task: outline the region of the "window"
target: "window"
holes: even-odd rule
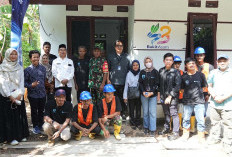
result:
[[[188,6],[191,7],[201,7],[201,0],[188,0]]]
[[[218,8],[218,0],[207,0],[206,3],[206,8]]]

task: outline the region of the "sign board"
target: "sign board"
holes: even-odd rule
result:
[[[184,24],[186,23],[177,23],[171,22],[173,23],[163,22],[146,22],[136,21],[134,25],[134,45],[135,49],[185,49],[186,47],[186,43],[187,25]]]

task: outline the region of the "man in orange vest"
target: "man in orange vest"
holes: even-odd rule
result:
[[[122,122],[122,118],[120,115],[120,113],[122,109],[120,101],[118,97],[114,96],[115,89],[112,84],[108,84],[106,85],[105,85],[103,90],[105,98],[98,104],[98,111],[99,123],[103,131],[105,139],[106,137],[107,139],[110,135],[108,130],[108,126],[111,124],[115,125],[114,126],[114,135],[117,140],[121,140],[121,138],[119,134],[121,129]]]
[[[205,56],[205,52],[204,48],[200,47],[197,47],[194,52],[195,58],[197,62],[195,63],[197,63],[196,70],[198,70],[198,71],[203,73],[205,76],[206,80],[207,80],[210,70],[211,72],[214,68],[213,65],[204,62]],[[206,115],[208,107],[208,101],[209,97],[208,88],[206,87],[207,88],[203,88],[203,90],[205,98],[205,118],[206,116]],[[190,132],[195,132],[195,116],[192,116],[190,121],[191,123],[191,128]],[[208,134],[207,130],[206,133],[207,134]]]
[[[179,125],[180,130],[184,129],[182,127],[182,120],[183,106],[182,101],[183,97],[183,93],[180,89],[179,95],[179,99],[178,110],[179,119],[180,127]],[[173,65],[175,69],[179,70],[179,71],[181,75],[182,76],[184,72],[180,69],[180,66],[182,62],[181,58],[178,56],[174,56],[174,63]]]
[[[98,116],[97,109],[92,103],[92,99],[91,94],[87,91],[83,91],[80,95],[80,103],[74,107],[72,114],[72,124],[71,131],[74,135],[76,140],[80,140],[82,136],[87,136],[91,139],[93,139],[95,138],[95,134],[99,134],[101,133],[101,129],[98,125]]]

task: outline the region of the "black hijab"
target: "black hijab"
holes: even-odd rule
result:
[[[134,75],[135,77],[140,71],[140,64],[138,60],[133,60],[131,65],[131,69],[130,70]],[[138,62],[139,68],[137,71],[133,70],[133,65],[136,61],[137,64]]]

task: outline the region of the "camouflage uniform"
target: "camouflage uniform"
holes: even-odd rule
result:
[[[89,77],[88,86],[90,89],[91,94],[93,103],[95,106],[99,100],[103,99],[103,92],[100,92],[100,87],[102,83],[104,74],[107,73],[108,73],[108,64],[105,58],[100,57],[98,58],[94,58],[94,57],[90,59],[89,66]]]

